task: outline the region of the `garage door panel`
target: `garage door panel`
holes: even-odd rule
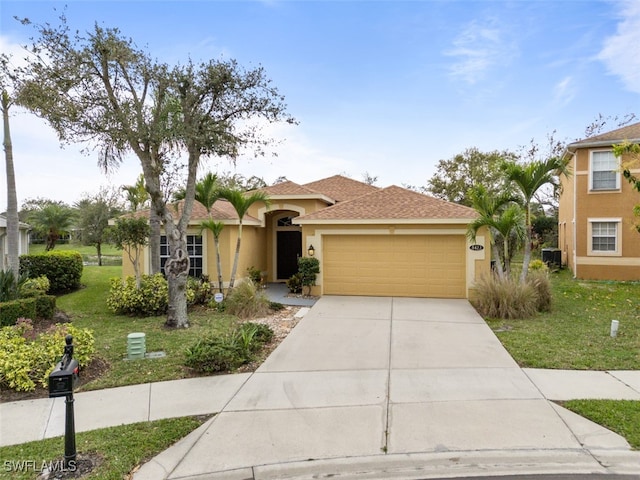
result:
[[[352,235],[323,236],[323,289],[325,294],[392,296],[436,297],[445,298],[464,298],[466,294],[466,270],[465,257],[466,241],[463,235],[410,236],[392,235],[381,236]]]

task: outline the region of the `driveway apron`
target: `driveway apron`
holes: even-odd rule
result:
[[[148,478],[259,478],[256,473],[312,460],[337,463],[354,458],[366,458],[374,462],[383,457],[403,458],[408,455],[441,455],[451,452],[477,452],[520,451],[528,455],[540,451],[569,452],[597,470],[601,466],[582,449],[581,441],[567,425],[560,408],[550,404],[509,355],[479,315],[466,300],[323,296],[287,337],[215,417],[176,446],[149,462],[135,475],[136,480]],[[593,426],[596,434],[611,435],[606,430]]]

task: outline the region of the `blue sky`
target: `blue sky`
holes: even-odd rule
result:
[[[16,22],[12,16],[27,17],[36,22],[54,22],[64,5],[70,25],[81,30],[90,30],[95,22],[108,27],[116,27],[157,58],[170,63],[232,57],[246,67],[261,65],[286,99],[290,113],[300,121],[299,125],[269,127],[268,134],[284,141],[277,149],[278,158],[253,159],[250,155],[239,159],[235,172],[260,176],[269,183],[283,175],[300,184],[340,173],[362,181],[365,171],[378,178],[377,185],[426,185],[440,159],[448,159],[472,146],[485,151],[518,148],[533,139],[543,144],[547,133],[555,130],[559,139],[573,140],[584,137],[584,128],[599,115],[640,114],[640,1],[295,1],[277,0],[253,1],[12,1],[2,0],[0,7],[0,48],[20,56],[18,48],[33,32]],[[106,177],[98,170],[95,157],[80,155],[80,147],[59,148],[55,134],[37,118],[17,110],[11,120],[20,204],[26,198],[43,197],[73,203],[85,193],[95,193],[103,185],[133,184],[141,168],[132,156],[114,176]],[[225,159],[206,162],[204,169],[227,173],[234,169]],[[6,197],[0,196],[0,211],[6,207]]]

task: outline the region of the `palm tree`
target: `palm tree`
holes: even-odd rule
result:
[[[501,279],[510,274],[510,262],[509,247],[510,239],[515,237],[516,241],[524,238],[524,216],[522,208],[514,202],[514,197],[506,193],[495,196],[491,195],[484,186],[480,185],[469,190],[469,197],[473,207],[480,215],[468,227],[467,236],[475,241],[477,233],[482,227],[487,227],[489,231],[493,257],[497,268],[498,275]],[[502,238],[502,260],[497,247],[497,241]]]
[[[221,222],[210,219],[202,222],[202,229],[210,230],[212,233],[214,238],[216,254],[216,263],[218,279],[218,285],[220,293],[223,293],[223,283],[221,262],[220,249],[220,236],[225,225]]]
[[[7,254],[9,270],[13,273],[15,279],[19,279],[19,223],[17,203],[17,195],[15,179],[12,144],[10,132],[9,115],[10,101],[8,92],[4,89],[1,94],[1,105],[3,120],[3,144],[5,152],[6,168],[7,196],[7,211],[6,215],[7,225]],[[0,261],[0,271],[4,266]]]
[[[144,180],[144,174],[140,174],[135,184],[122,186],[121,188],[126,194],[126,200],[130,205],[132,211],[136,211],[143,206],[149,199],[149,195],[145,187]]]
[[[29,219],[34,227],[47,235],[46,242],[46,251],[54,249],[55,245],[61,234],[66,233],[74,220],[75,214],[73,210],[68,207],[54,203],[50,203],[45,205],[40,209],[31,212]]]
[[[568,175],[567,162],[560,157],[551,157],[545,160],[535,160],[525,164],[520,164],[513,162],[504,162],[503,167],[504,171],[508,180],[516,186],[522,196],[522,201],[525,212],[526,240],[525,245],[522,270],[520,280],[525,282],[531,257],[532,230],[531,211],[531,205],[537,192],[545,185],[553,185],[555,189],[559,186],[558,177],[561,175]]]
[[[270,205],[269,196],[263,191],[244,192],[235,189],[223,188],[218,193],[220,198],[228,200],[234,208],[238,216],[239,221],[238,226],[238,232],[235,255],[229,283],[229,290],[233,289],[238,263],[240,251],[242,233],[243,219],[249,208],[255,203],[260,201],[264,202],[266,206]]]
[[[211,214],[212,207],[219,198],[219,185],[217,175],[208,172],[204,178],[196,183],[195,190],[195,200],[201,203],[205,208],[209,217],[208,220],[202,222],[201,226],[202,230],[210,230],[214,238],[216,254],[216,262],[219,290],[222,294],[223,288],[223,284],[219,242],[220,237],[224,224],[213,220]],[[185,190],[180,190],[173,197],[177,199],[184,199]]]

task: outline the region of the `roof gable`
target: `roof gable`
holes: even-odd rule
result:
[[[569,147],[577,148],[593,146],[599,145],[603,146],[608,145],[612,145],[627,140],[636,143],[640,141],[640,122],[629,125],[607,132],[578,141],[570,144]]]
[[[466,220],[475,218],[477,214],[474,209],[442,200],[394,185],[383,189],[379,189],[366,195],[348,201],[342,202],[322,210],[306,215],[297,218],[296,223],[312,223],[316,221],[326,221],[333,220],[340,221],[353,220],[434,220]]]
[[[305,184],[304,187],[311,189],[333,199],[337,202],[347,201],[379,190],[378,187],[340,175],[337,175]]]

